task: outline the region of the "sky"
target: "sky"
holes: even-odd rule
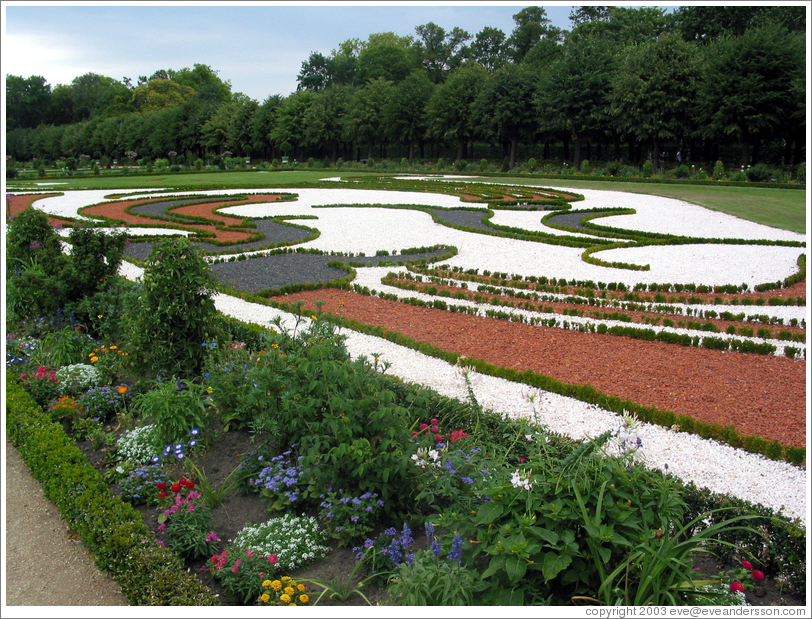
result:
[[[270,95],[288,95],[297,89],[296,78],[304,61],[315,51],[328,56],[343,42],[354,37],[365,41],[371,33],[386,32],[415,36],[415,26],[433,22],[448,31],[458,26],[473,36],[487,26],[498,28],[509,36],[515,25],[512,16],[533,2],[316,2],[101,2],[87,3],[3,1],[2,67],[4,75],[41,76],[53,87],[90,72],[121,80],[128,76],[135,85],[139,76],[149,76],[161,69],[180,69],[202,63],[217,71],[220,78],[231,83],[233,93],[241,92],[261,103]],[[569,15],[573,5],[552,3],[542,5],[554,26],[570,30]]]

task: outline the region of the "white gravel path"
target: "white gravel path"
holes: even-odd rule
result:
[[[380,249],[394,250],[442,243],[457,246],[459,254],[443,264],[483,270],[562,278],[634,284],[639,282],[754,285],[787,277],[797,271],[796,260],[807,249],[764,246],[697,245],[632,248],[602,252],[599,258],[651,264],[651,271],[632,271],[592,266],[580,260],[582,250],[460,232],[433,223],[427,215],[418,212],[387,209],[319,209],[312,206],[331,204],[417,204],[445,208],[464,205],[456,198],[434,194],[343,189],[268,189],[262,191],[294,191],[301,196],[296,202],[260,204],[228,208],[228,212],[245,216],[290,215],[316,215],[319,219],[308,224],[321,229],[321,237],[305,245],[323,250],[371,254]],[[806,471],[786,463],[777,462],[693,435],[644,424],[643,454],[647,465],[657,470],[664,467],[682,479],[776,509],[805,523],[809,512]],[[638,215],[602,219],[601,224],[686,235],[807,241],[805,236],[777,230],[672,199],[624,193],[576,190],[587,198],[573,208],[632,206]],[[348,347],[353,356],[378,354],[391,365],[388,372],[411,382],[426,385],[446,395],[464,398],[467,392],[454,379],[453,366],[375,337],[349,332]],[[618,415],[556,394],[545,394],[541,419],[552,431],[578,438],[597,435],[619,424]],[[532,413],[521,395],[521,385],[483,375],[475,388],[479,402],[486,408],[516,416]],[[275,316],[283,316],[292,328],[291,315],[225,295],[216,296],[217,309],[245,321],[269,326]],[[73,217],[80,206],[101,202],[109,191],[96,192],[86,191],[40,201],[35,205],[52,214]],[[381,270],[359,269],[359,283],[380,289]],[[500,212],[500,223],[527,221],[528,214]],[[122,266],[122,274],[134,280],[140,276],[140,269],[128,263]],[[766,314],[797,309],[762,306],[753,311]],[[193,192],[220,195],[237,191]],[[746,309],[738,306],[725,309],[737,313]]]

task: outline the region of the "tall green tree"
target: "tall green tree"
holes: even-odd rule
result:
[[[491,72],[499,69],[507,62],[506,37],[505,33],[501,29],[490,27],[485,27],[475,35],[474,41],[470,44],[467,54],[471,59],[483,66]]]
[[[498,71],[483,89],[478,98],[476,105],[477,116],[479,124],[489,137],[507,145],[509,150],[509,167],[515,167],[519,142],[533,135],[538,124],[533,103],[536,85],[535,75],[528,67],[521,65],[509,64]]]
[[[478,96],[485,86],[489,78],[487,70],[479,64],[469,63],[451,72],[445,83],[437,87],[432,95],[427,108],[429,119],[428,135],[445,142],[457,142],[457,160],[465,159],[468,143],[477,136],[476,115],[476,104]]]
[[[51,103],[51,88],[43,76],[31,76],[27,78],[6,74],[6,132],[18,128],[32,128],[48,120]]]
[[[674,20],[676,27],[687,40],[707,43],[719,37],[727,35],[740,36],[752,27],[763,27],[769,22],[783,26],[791,32],[804,32],[806,27],[806,15],[804,6],[773,6],[765,5],[751,6],[744,4],[723,6],[715,5],[709,6],[697,5],[679,6],[674,13]]]
[[[371,34],[360,52],[358,58],[358,68],[361,80],[364,84],[373,79],[382,78],[396,83],[404,80],[417,65],[413,37],[401,37],[391,32]]]
[[[515,62],[522,62],[536,46],[541,45],[548,48],[556,45],[562,41],[563,35],[562,30],[554,26],[547,16],[546,11],[542,6],[532,6],[524,8],[512,16],[516,25],[506,43],[508,53]],[[539,54],[541,50],[537,50],[537,55],[546,55],[550,52]]]
[[[562,134],[572,142],[574,149],[574,165],[576,169],[580,166],[582,154],[581,145],[586,140],[600,139],[607,133],[612,124],[609,95],[612,76],[615,70],[615,60],[614,47],[602,37],[581,36],[569,38],[563,47],[561,56],[540,77],[535,98],[540,127],[544,131]]]
[[[413,72],[405,79],[394,87],[394,91],[388,105],[386,114],[389,136],[394,141],[407,145],[408,149],[408,163],[412,165],[415,143],[424,140],[428,126],[427,105],[433,90],[433,85],[425,72],[417,70]]]
[[[741,142],[741,165],[751,164],[751,148],[756,141],[786,130],[793,125],[788,118],[800,119],[805,105],[801,99],[802,90],[798,87],[805,79],[805,48],[802,34],[790,34],[782,25],[770,24],[764,27],[747,29],[741,36],[724,36],[711,44],[705,59],[699,91],[700,120],[707,134],[717,137],[732,136]]]
[[[344,121],[344,138],[350,141],[367,146],[367,159],[373,158],[374,146],[379,145],[384,149],[386,138],[386,131],[385,114],[393,93],[393,82],[381,78],[369,81],[365,86],[355,91]]]
[[[645,43],[627,48],[612,81],[611,102],[613,114],[620,130],[650,144],[653,165],[657,170],[662,141],[685,139],[691,131],[690,112],[696,96],[700,67],[700,56],[695,45],[684,41],[677,33],[670,33]]]
[[[252,146],[255,151],[263,153],[264,157],[275,158],[274,145],[270,140],[269,135],[276,121],[277,112],[282,103],[283,98],[280,94],[268,96],[265,100],[258,108],[251,120],[251,132]]]
[[[352,94],[352,87],[344,85],[334,85],[317,94],[304,116],[305,131],[304,136],[306,143],[322,147],[323,152],[330,152],[330,157],[333,162],[337,161],[339,144],[344,131],[344,121]]]
[[[303,61],[301,69],[297,77],[297,90],[305,89],[315,91],[320,91],[327,87],[333,80],[331,63],[329,59],[319,52],[312,52],[306,61]]]
[[[414,28],[418,37],[416,44],[417,51],[420,57],[421,66],[426,70],[434,83],[439,84],[443,82],[450,71],[463,63],[460,54],[464,47],[465,42],[472,38],[469,33],[457,27],[448,32],[443,28],[432,22]]]
[[[305,118],[309,108],[315,100],[316,93],[306,90],[294,92],[283,101],[278,110],[276,121],[270,133],[270,138],[273,143],[284,152],[298,150],[298,157],[303,159],[303,147],[306,143],[305,134],[306,127]]]

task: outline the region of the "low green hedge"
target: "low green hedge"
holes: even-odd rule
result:
[[[56,504],[71,529],[80,535],[82,542],[94,554],[96,566],[109,573],[118,584],[131,605],[219,605],[219,601],[201,581],[186,571],[180,558],[171,551],[160,546],[145,524],[140,513],[128,503],[113,495],[97,470],[90,465],[73,440],[66,435],[61,425],[52,420],[12,378],[6,378],[6,433],[20,453],[35,479],[41,482],[46,497]]]

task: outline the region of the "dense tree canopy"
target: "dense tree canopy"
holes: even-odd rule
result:
[[[270,94],[262,104],[237,92],[208,65],[155,70],[152,75],[118,79],[87,72],[66,84],[49,85],[43,77],[6,75],[6,154],[20,160],[78,157],[117,160],[166,157],[172,151],[184,163],[229,152],[238,156],[351,157],[415,156],[415,145],[444,157],[473,158],[475,150],[514,166],[519,155],[553,143],[560,157],[578,166],[585,152],[606,152],[640,166],[650,153],[656,167],[660,150],[682,150],[694,160],[708,159],[721,148],[745,165],[769,158],[772,162],[799,163],[805,155],[806,107],[805,9],[798,6],[688,6],[669,12],[657,7],[574,6],[569,31],[554,27],[541,5],[517,9],[511,33],[487,26],[473,36],[460,28],[446,29],[432,22],[416,26],[412,37],[383,32],[341,42],[328,54],[314,50],[301,64],[296,92]]]

